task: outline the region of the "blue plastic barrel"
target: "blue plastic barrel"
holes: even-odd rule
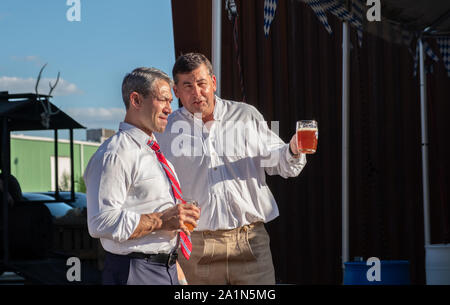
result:
[[[374,265],[367,265],[365,261],[351,262],[344,263],[345,267],[344,274],[344,285],[410,285],[410,265],[408,260],[380,260],[380,281],[368,281],[367,273]]]

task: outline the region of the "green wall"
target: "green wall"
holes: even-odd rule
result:
[[[21,186],[23,192],[30,192],[47,191],[51,190],[51,156],[54,156],[54,144],[53,139],[45,140],[32,137],[11,136],[11,172],[18,180]],[[83,173],[89,160],[99,147],[100,143],[93,143],[74,141],[74,169],[75,191],[80,191],[79,180]],[[59,140],[58,147],[58,157],[70,157],[70,144]],[[84,155],[83,158],[84,162],[81,164],[82,154],[82,150]]]

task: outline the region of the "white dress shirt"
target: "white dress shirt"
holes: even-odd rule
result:
[[[200,116],[192,114],[182,107],[170,115],[168,124],[164,133],[155,135],[166,158],[172,162],[177,172],[184,197],[198,200],[201,214],[196,231],[210,230],[231,229],[259,221],[266,222],[271,221],[279,215],[277,204],[266,183],[265,174],[273,175],[278,174],[285,178],[298,176],[306,163],[306,158],[303,153],[300,158],[293,158],[289,152],[289,144],[284,143],[268,126],[263,117],[256,108],[248,104],[223,100],[216,96],[213,121],[203,124]]]
[[[171,185],[154,151],[146,144],[150,137],[146,133],[132,125],[122,122],[119,127],[119,131],[100,146],[89,162],[84,174],[84,178],[87,189],[87,211],[89,232],[92,237],[99,238],[104,249],[114,254],[127,254],[131,252],[152,253],[169,253],[176,246],[176,232],[160,230],[156,231],[137,239],[128,240],[139,224],[141,214],[160,212],[175,205]],[[169,166],[174,169],[169,161]]]

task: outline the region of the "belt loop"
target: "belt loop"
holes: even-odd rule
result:
[[[168,267],[172,266],[170,265],[172,258],[173,252],[170,252],[168,256],[167,264],[166,262],[167,267]]]
[[[251,227],[251,223],[250,225],[246,225],[244,230],[246,231],[244,232],[248,232]]]

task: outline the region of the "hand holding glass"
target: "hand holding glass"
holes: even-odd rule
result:
[[[297,140],[297,146],[299,153],[309,154],[313,154],[316,152],[318,139],[318,126],[316,121],[312,120],[302,120],[297,122],[296,126]]]
[[[198,207],[198,202],[196,200],[190,199],[183,199],[186,205],[187,204],[191,204],[197,207]],[[184,224],[188,229],[191,233],[194,229],[194,228],[191,223],[185,222]],[[177,204],[182,204],[182,201],[178,199],[177,200]]]

